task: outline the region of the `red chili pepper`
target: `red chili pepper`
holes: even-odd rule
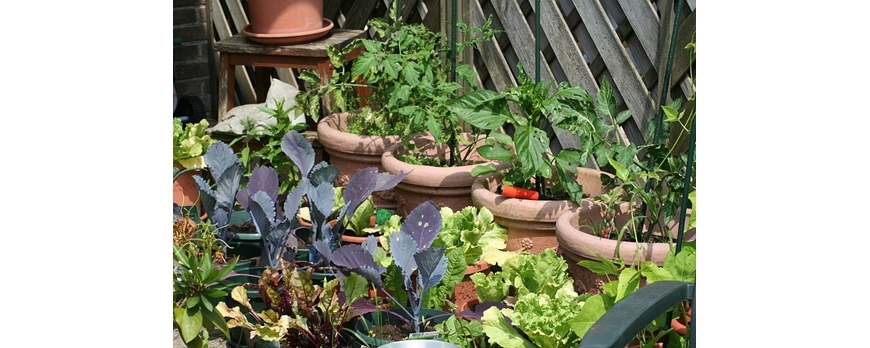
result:
[[[533,190],[524,189],[516,187],[504,185],[499,185],[496,190],[496,193],[506,197],[528,199],[533,200],[537,200],[541,197],[538,192]]]

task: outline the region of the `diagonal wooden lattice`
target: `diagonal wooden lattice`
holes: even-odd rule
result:
[[[675,1],[659,0],[540,0],[540,80],[550,82],[566,81],[573,86],[581,86],[594,96],[598,93],[600,81],[605,78],[612,82],[620,109],[630,109],[634,116],[622,125],[622,140],[639,144],[645,142],[646,128],[658,112],[675,14]],[[492,41],[482,44],[478,50],[465,52],[460,58],[474,66],[478,74],[478,87],[500,91],[516,83],[517,63],[521,63],[532,74],[535,66],[535,0],[456,0],[458,20],[477,27],[492,15],[494,27],[504,31]],[[666,84],[667,102],[679,98],[685,100],[693,94],[690,77],[694,72],[694,63],[689,61],[690,53],[683,48],[695,38],[695,0],[684,0],[672,67],[671,80]],[[338,28],[363,29],[370,18],[386,18],[388,8],[393,0],[324,0],[324,16],[332,20]],[[412,23],[423,23],[432,30],[449,35],[453,0],[403,0],[403,18]],[[248,22],[244,0],[211,0],[215,36],[218,40],[237,34]],[[238,87],[236,105],[255,102],[250,72],[244,67],[236,67]],[[554,134],[553,149],[581,146],[574,134]],[[276,69],[277,77],[298,87],[294,72],[290,69]]]

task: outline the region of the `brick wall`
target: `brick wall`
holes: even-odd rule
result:
[[[177,96],[196,96],[202,101],[206,112],[206,118],[215,119],[216,115],[212,112],[214,103],[213,96],[216,92],[216,84],[211,73],[213,57],[209,34],[210,8],[206,6],[208,0],[173,0],[173,39],[180,40],[180,44],[174,45],[173,56],[174,80]]]

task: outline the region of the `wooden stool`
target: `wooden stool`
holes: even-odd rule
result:
[[[270,82],[270,73],[273,68],[313,69],[317,71],[322,83],[328,83],[334,70],[326,51],[327,44],[342,50],[355,39],[364,37],[365,31],[361,30],[339,29],[333,29],[324,37],[316,41],[294,45],[282,46],[263,45],[250,40],[241,33],[220,41],[214,44],[214,50],[219,52],[220,57],[218,109],[218,121],[223,120],[226,112],[232,108],[235,91],[235,69],[237,65],[251,66],[255,67],[255,84],[257,103],[264,103]],[[361,47],[344,56],[349,60],[356,58],[365,48]]]

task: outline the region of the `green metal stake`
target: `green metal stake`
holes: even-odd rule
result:
[[[535,3],[535,79],[536,83],[540,81],[540,57],[541,53],[540,34],[540,0],[536,0]]]

